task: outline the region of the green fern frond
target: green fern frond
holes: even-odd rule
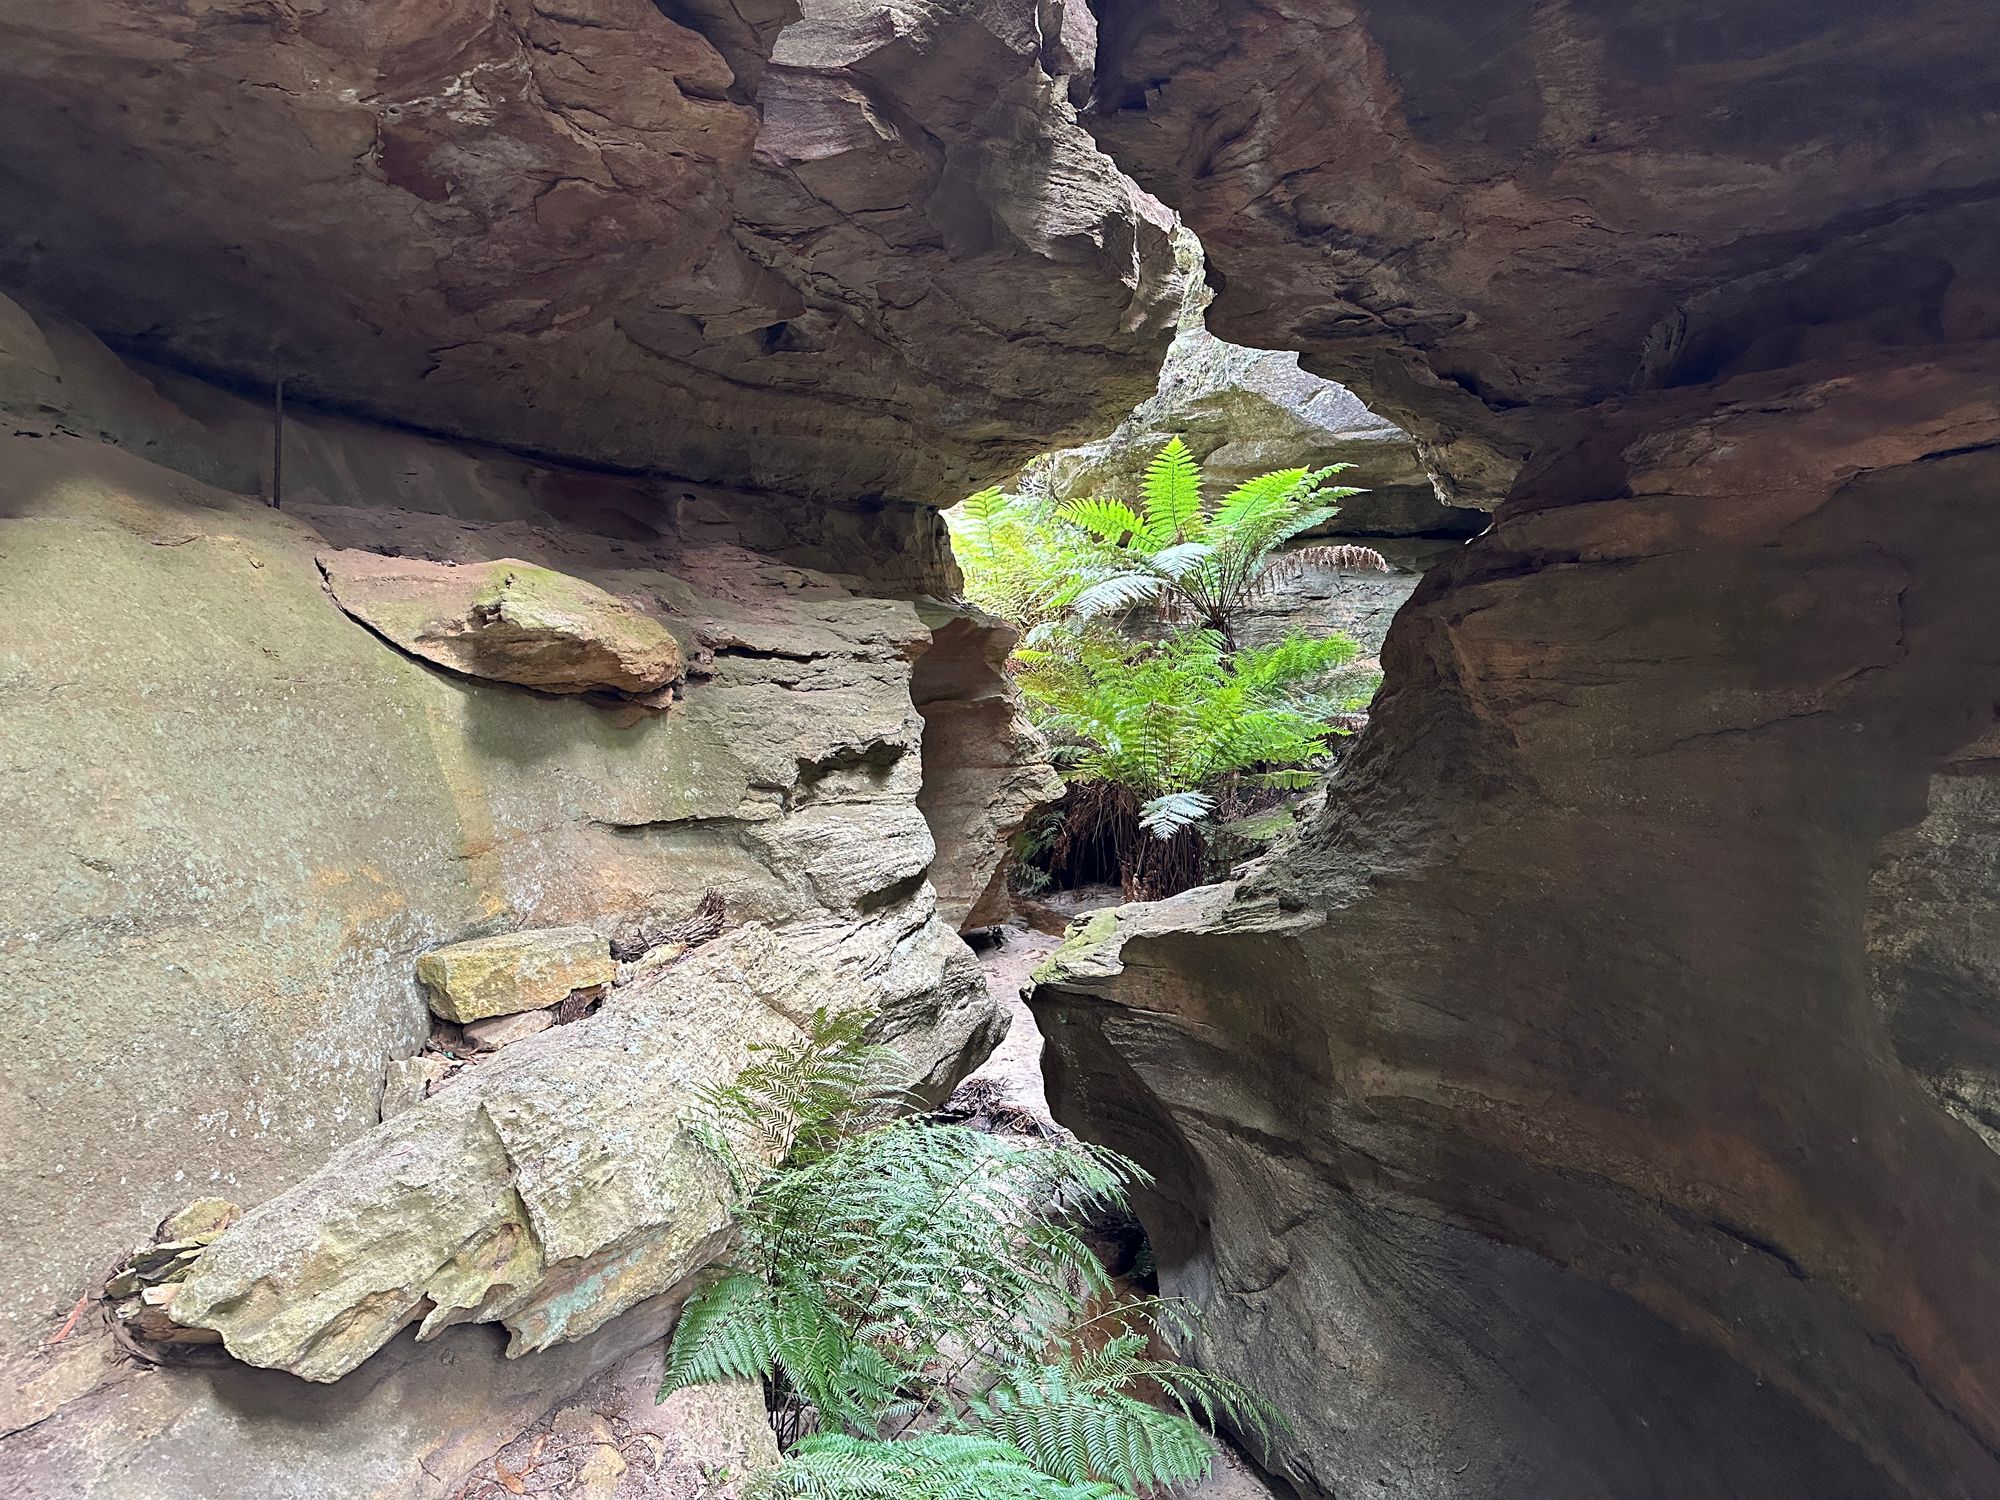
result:
[[[1115,547],[1122,546],[1145,531],[1146,523],[1126,502],[1104,497],[1085,497],[1066,502],[1055,512],[1061,520],[1080,527],[1101,542]]]
[[[883,1088],[863,1067],[828,1084],[836,1063],[858,1057],[859,1033],[843,1018],[819,1015],[801,1045],[762,1057],[719,1099],[725,1108],[766,1099],[859,1129],[763,1178],[739,1213],[738,1263],[686,1305],[671,1344],[660,1396],[692,1384],[760,1378],[820,1427],[748,1491],[763,1500],[1129,1500],[1200,1479],[1212,1464],[1215,1423],[1268,1434],[1264,1407],[1234,1384],[1146,1357],[1155,1336],[1192,1329],[1173,1303],[1131,1302],[1112,1326],[1083,1312],[1111,1295],[1111,1280],[1097,1256],[1065,1220],[1096,1209],[1119,1208],[1145,1173],[1117,1153],[1070,1139],[1022,1140],[904,1118],[862,1125]],[[928,1410],[941,1428],[910,1437],[906,1429]],[[815,1094],[822,1087],[853,1096],[845,1108]],[[1139,1399],[1141,1388],[1165,1395],[1166,1407]]]
[[[1141,826],[1157,838],[1168,839],[1181,829],[1200,822],[1215,810],[1214,796],[1198,791],[1167,793],[1142,804],[1139,819]]]
[[[1000,1382],[970,1405],[959,1421],[972,1431],[997,1438],[1025,1455],[1037,1469],[1071,1483],[1105,1481],[1129,1492],[1191,1484],[1207,1476],[1216,1455],[1214,1444],[1186,1414],[1164,1411],[1126,1394],[1111,1377],[1080,1382],[1067,1364],[1045,1365]]]
[[[1145,526],[1138,532],[1138,540],[1152,551],[1181,540],[1201,540],[1205,529],[1203,524],[1199,470],[1181,439],[1176,435],[1152,458],[1145,471],[1143,485]]]
[[[937,1433],[890,1443],[834,1434],[813,1437],[796,1447],[783,1465],[758,1477],[750,1491],[751,1500],[1131,1500],[1130,1496],[1109,1483],[1067,1481],[1037,1469],[1021,1451],[992,1437],[963,1433]]]
[[[1165,585],[1165,580],[1151,572],[1127,572],[1103,578],[1083,589],[1072,602],[1072,607],[1080,618],[1087,620],[1096,616],[1128,608],[1156,596]]]

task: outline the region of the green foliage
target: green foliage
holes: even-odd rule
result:
[[[1350,732],[1376,681],[1341,671],[1357,652],[1347,638],[1294,636],[1260,650],[1239,649],[1242,620],[1276,584],[1312,565],[1387,569],[1381,555],[1364,547],[1292,544],[1336,515],[1338,501],[1356,491],[1327,483],[1339,468],[1278,470],[1249,479],[1211,506],[1204,501],[1200,470],[1178,437],[1150,460],[1136,502],[1102,495],[1067,500],[983,490],[948,515],[969,598],[1024,628],[1014,662],[1033,719],[1051,739],[1071,782],[1072,825],[1057,848],[1057,858],[1107,845],[1128,898],[1165,896],[1211,876],[1217,861],[1207,842],[1214,818],[1255,810],[1257,796],[1310,787],[1334,737]],[[1141,605],[1149,608],[1165,639],[1133,640],[1119,627]],[[1099,782],[1117,796],[1076,795]]]
[[[1053,502],[1006,494],[989,488],[971,496],[947,515],[955,554],[964,576],[966,595],[973,602],[1025,630],[1062,618],[1089,581],[1093,552],[1085,534],[1059,521]]]
[[[906,1099],[910,1067],[899,1052],[864,1040],[870,1017],[863,1011],[834,1013],[822,1008],[814,1012],[804,1043],[788,1047],[752,1044],[753,1061],[728,1085],[703,1089],[697,1094],[704,1116],[693,1123],[694,1132],[724,1161],[739,1192],[748,1192],[753,1179],[769,1166],[812,1162],[870,1118],[881,1116]]]
[[[1232,649],[1243,617],[1279,578],[1299,567],[1299,558],[1278,552],[1287,543],[1336,515],[1337,501],[1358,491],[1325,483],[1345,465],[1315,470],[1296,468],[1264,473],[1237,486],[1211,512],[1203,507],[1199,471],[1178,437],[1157,453],[1145,472],[1141,509],[1100,497],[1077,498],[1057,507],[1056,516],[1091,539],[1068,607],[1084,619],[1125,610],[1139,603],[1152,603],[1164,620],[1216,631]],[[1312,548],[1313,560],[1337,565],[1386,569],[1387,565],[1372,549],[1348,546]]]
[[[962,1433],[936,1433],[889,1442],[826,1433],[807,1439],[794,1449],[784,1464],[764,1478],[756,1493],[765,1500],[1118,1500],[1122,1492],[1108,1482],[1072,1483],[1053,1477],[1034,1466],[1019,1450],[994,1439]]]
[[[1221,1420],[1269,1437],[1268,1410],[1239,1386],[1144,1354],[1156,1333],[1185,1323],[1162,1303],[1120,1308],[1121,1326],[1096,1349],[1080,1353],[1086,1308],[1111,1293],[1104,1267],[1067,1222],[1081,1211],[1120,1208],[1142,1170],[1122,1157],[1073,1140],[1021,1140],[876,1113],[895,1088],[852,1026],[822,1014],[802,1047],[764,1060],[712,1099],[712,1140],[727,1153],[742,1139],[767,1157],[771,1140],[791,1142],[782,1168],[763,1177],[740,1212],[735,1264],[686,1307],[672,1343],[660,1395],[696,1383],[759,1378],[818,1426],[753,1492],[764,1497],[879,1500],[1116,1500],[1201,1477],[1214,1457],[1205,1430]],[[1135,1398],[1141,1381],[1166,1394],[1171,1410]],[[749,1131],[750,1113],[776,1109],[782,1119]],[[858,1132],[835,1141],[825,1134],[833,1121]],[[731,1170],[748,1174],[755,1160],[736,1157]]]
[[[1130,789],[1142,800],[1141,823],[1158,836],[1166,836],[1212,812],[1217,793],[1230,784],[1288,788],[1312,777],[1299,769],[1324,753],[1331,737],[1344,731],[1335,717],[1358,706],[1356,694],[1330,686],[1334,672],[1352,661],[1357,647],[1343,636],[1289,637],[1270,647],[1230,652],[1218,632],[1193,629],[1157,642],[1132,643],[1086,633],[1020,651],[1021,683],[1039,723],[1065,753],[1066,769],[1074,778],[1114,782]]]

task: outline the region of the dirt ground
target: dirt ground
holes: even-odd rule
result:
[[[978,954],[990,994],[1007,1008],[1011,1021],[1007,1036],[988,1060],[961,1085],[961,1089],[982,1082],[1006,1102],[1046,1123],[1050,1120],[1040,1067],[1042,1040],[1022,996],[1029,983],[1029,972],[1058,947],[1059,939],[1024,926],[1011,924],[996,929],[999,941]]]

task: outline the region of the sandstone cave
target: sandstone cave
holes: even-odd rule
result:
[[[752,1500],[793,1495],[1381,1500],[1996,1500],[2000,1495],[2000,794],[2000,552],[1978,507],[2000,501],[2000,12],[1984,0],[1096,1],[0,0],[0,970],[4,1008],[0,1490],[24,1500]],[[1119,806],[1209,841],[1164,892],[1100,847],[1063,872],[1035,845],[1103,747],[1035,694],[1051,618],[1132,680],[1195,628],[1168,607],[1221,553],[1222,494],[1293,472],[1262,592],[1202,669],[1233,693],[1276,645],[1370,674],[1354,703],[1293,693],[1294,756],[1240,755],[1234,803],[1188,773]],[[1117,570],[1145,528],[1094,539],[1039,622],[986,608],[944,516],[981,493],[1078,527],[1082,500],[1140,495],[1169,442],[1200,472],[1201,505],[1149,541],[1146,603]],[[865,1303],[828,1266],[873,1268]]]

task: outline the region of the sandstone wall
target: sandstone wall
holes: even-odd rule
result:
[[[917,801],[926,755],[965,758],[949,732],[929,736],[910,689],[938,628],[968,637],[924,694],[936,712],[1003,694],[978,622],[909,597],[954,583],[936,512],[906,505],[834,506],[566,470],[295,409],[288,423],[284,505],[261,500],[269,413],[184,377],[124,366],[75,326],[0,301],[0,695],[0,820],[14,833],[0,853],[6,1004],[4,1328],[10,1404],[1,1470],[16,1494],[436,1494],[583,1381],[659,1335],[674,1298],[650,1302],[538,1373],[502,1374],[484,1331],[448,1330],[445,1355],[396,1344],[347,1396],[307,1396],[289,1376],[212,1369],[145,1373],[118,1364],[97,1303],[53,1346],[69,1311],[158,1220],[198,1194],[255,1204],[282,1194],[344,1148],[372,1152],[386,1062],[415,1051],[429,1028],[412,965],[425,948],[486,933],[576,923],[611,935],[641,919],[678,919],[718,891],[730,925],[772,928],[798,977],[769,990],[783,1029],[809,993],[871,1006],[940,1090],[983,1053],[1003,1025],[933,891],[934,840]],[[661,621],[682,643],[691,677],[670,706],[542,693],[444,671],[401,652],[340,610],[315,564],[330,548],[363,548],[440,562],[516,557],[595,583]],[[567,1288],[563,1313],[530,1343],[571,1337],[700,1263],[689,1249],[674,1270]],[[758,1024],[742,1001],[732,1021],[621,1065],[687,1074],[675,1051],[725,1064]],[[608,1150],[671,1124],[617,1116],[647,1090],[602,1067],[604,1115],[576,1129]],[[673,1214],[613,1197],[569,1212],[625,1214],[612,1249],[638,1252]],[[962,837],[938,877],[955,889],[983,886],[1001,851]],[[428,1222],[386,1198],[358,1214],[403,1255]],[[960,768],[961,814],[1023,772],[978,746],[990,775]],[[679,982],[649,1004],[687,1008],[695,993]],[[614,1017],[516,1044],[521,1054]],[[326,1213],[326,1190],[306,1187],[303,1212]],[[620,1032],[621,1059],[657,1031]]]
[[[1082,6],[919,1],[879,7],[590,0],[318,0],[299,6],[153,6],[106,0],[48,6],[0,4],[0,193],[32,208],[0,229],[0,281],[69,310],[114,344],[265,389],[282,372],[298,397],[541,453],[842,501],[886,494],[948,504],[1056,441],[1100,433],[1146,395],[1183,298],[1169,212],[1119,174],[1077,121],[1068,82],[1091,62]]]
[[[1999,330],[1989,289],[2000,155],[1968,121],[1992,108],[1993,32],[1966,7],[1843,8],[1408,4],[1301,10],[1242,0],[1113,0],[1102,12],[1098,136],[1200,233],[1223,288],[1210,322],[1242,343],[1292,347],[1411,432],[1456,496],[1497,505],[1494,527],[1427,573],[1387,637],[1385,694],[1317,823],[1240,884],[1095,921],[1040,990],[1059,1115],[1154,1166],[1161,1188],[1146,1210],[1166,1284],[1209,1305],[1204,1357],[1290,1405],[1286,1472],[1313,1495],[1966,1498],[2000,1490],[2000,1271],[1991,1252],[2000,1163],[1964,1090],[1988,1076],[1981,970],[1990,909],[1976,768],[1993,725]]]

